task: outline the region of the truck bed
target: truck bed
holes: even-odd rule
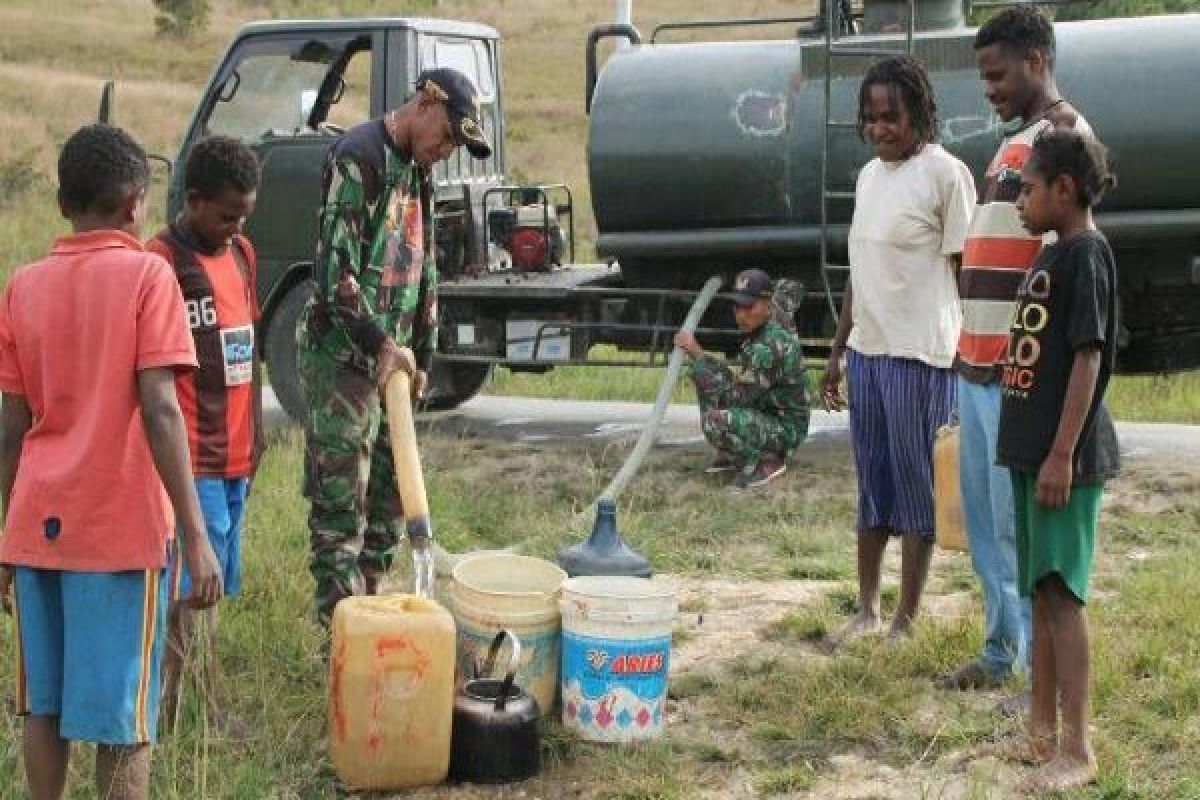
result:
[[[441,297],[493,299],[507,297],[550,300],[567,298],[574,289],[586,286],[597,286],[616,281],[621,276],[618,268],[605,264],[585,264],[563,267],[550,272],[536,272],[524,273],[513,270],[487,273],[471,277],[462,277],[442,281],[437,288]]]

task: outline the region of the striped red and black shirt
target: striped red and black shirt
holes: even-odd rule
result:
[[[254,325],[261,316],[255,292],[256,257],[249,240],[239,234],[231,245],[212,253],[190,238],[175,225],[170,225],[147,243],[147,249],[160,254],[172,265],[181,288],[200,366],[197,371],[178,374],[176,379],[177,393],[187,424],[193,474],[197,477],[235,478],[252,476],[255,467],[257,431],[253,376],[255,340]]]

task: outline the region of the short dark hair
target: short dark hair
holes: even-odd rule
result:
[[[1055,34],[1052,21],[1034,5],[1019,5],[1004,9],[988,20],[978,29],[974,41],[974,49],[978,50],[996,44],[1011,49],[1024,57],[1034,50],[1041,52],[1049,65],[1053,66],[1056,50]]]
[[[865,110],[868,102],[870,87],[877,85],[892,88],[907,111],[920,142],[933,142],[937,140],[939,125],[935,97],[927,72],[920,62],[908,55],[884,58],[872,64],[867,71],[860,85],[857,122],[859,135],[865,139]]]
[[[185,189],[198,191],[205,199],[215,198],[228,186],[241,193],[248,193],[257,189],[260,177],[258,160],[254,152],[239,139],[220,135],[210,135],[197,142],[189,153],[185,167]]]
[[[69,214],[78,214],[90,211],[106,215],[115,213],[128,195],[146,187],[149,179],[149,168],[145,152],[133,137],[121,129],[105,124],[97,123],[84,126],[71,135],[63,146],[58,159],[58,196],[61,207]]]
[[[1074,181],[1077,188],[1077,202],[1081,208],[1091,208],[1099,203],[1106,191],[1116,186],[1116,178],[1109,167],[1107,148],[1093,136],[1066,129],[1048,130],[1034,141],[1030,158],[1030,168],[1049,183],[1063,175],[1069,175]]]

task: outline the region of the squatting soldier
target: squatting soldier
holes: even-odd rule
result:
[[[297,332],[299,372],[307,403],[305,493],[312,503],[309,520],[318,618],[327,625],[337,601],[352,594],[374,594],[393,560],[398,544],[396,521],[403,515],[394,482],[393,459],[379,390],[397,368],[411,376],[415,400],[423,396],[436,344],[437,273],[434,257],[429,169],[463,144],[475,158],[488,158],[492,150],[480,126],[478,93],[468,78],[458,71],[442,67],[419,75],[414,97],[399,109],[349,130],[333,147],[324,167],[320,230],[314,267],[314,291]]]
[[[788,292],[775,292],[783,299],[774,303],[770,277],[761,269],[748,269],[738,274],[733,293],[736,323],[744,336],[738,356],[738,374],[713,356],[705,354],[692,334],[677,332],[674,342],[693,358],[689,373],[697,391],[704,435],[718,452],[707,472],[714,473],[737,470],[736,486],[743,489],[761,486],[786,471],[786,459],[806,437],[810,415],[802,348],[786,312],[776,321],[773,305],[780,304],[790,313],[795,307]]]

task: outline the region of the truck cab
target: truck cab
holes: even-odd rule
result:
[[[258,22],[241,28],[217,66],[185,132],[176,164],[183,164],[192,146],[206,134],[224,134],[242,139],[257,152],[262,171],[256,212],[247,220],[246,231],[258,254],[257,294],[264,313],[259,332],[272,385],[283,406],[294,415],[302,404],[295,368],[294,329],[307,298],[318,229],[321,169],[327,149],[344,130],[402,105],[411,97],[419,72],[434,67],[454,67],[470,77],[480,92],[484,129],[494,144],[493,155],[485,161],[473,159],[461,148],[434,169],[438,264],[443,276],[452,277],[487,255],[476,252],[482,236],[484,193],[504,183],[504,124],[499,67],[499,34],[491,27],[472,23],[422,18]],[[487,376],[487,365],[447,365],[433,381],[435,395],[448,405],[473,393]],[[175,170],[169,183],[167,209],[171,219],[183,203],[183,170]]]

